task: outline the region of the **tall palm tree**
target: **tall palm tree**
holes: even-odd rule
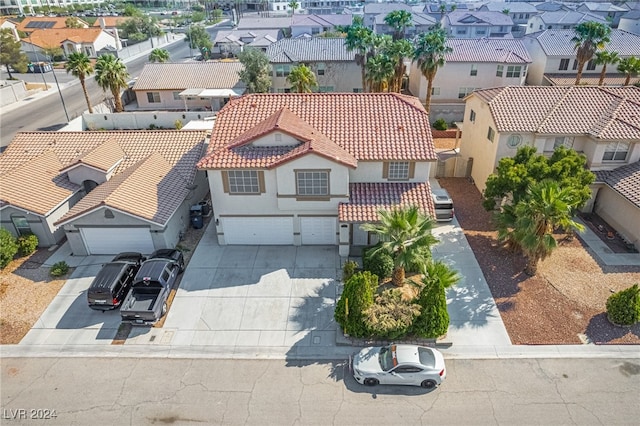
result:
[[[149,62],[156,63],[154,62],[163,63],[168,62],[170,59],[170,55],[168,51],[164,49],[158,48],[154,48],[150,53],[148,58]]]
[[[292,10],[292,14],[295,14],[295,10],[299,7],[299,3],[295,0],[291,0],[293,1],[289,1],[288,5]]]
[[[630,80],[632,76],[637,76],[640,72],[640,58],[632,56],[620,60],[617,69],[620,72],[625,74],[626,78],[624,84],[626,86],[630,85]]]
[[[95,79],[98,85],[105,91],[110,90],[114,98],[115,108],[115,112],[122,112],[123,108],[120,95],[120,91],[128,87],[129,74],[125,65],[120,58],[116,58],[113,54],[106,54],[101,56],[97,59],[95,67],[96,75]]]
[[[382,53],[369,58],[366,67],[366,78],[370,92],[388,92],[394,78],[395,72],[395,60],[389,56]]]
[[[620,59],[618,53],[614,51],[597,51],[595,54],[595,63],[603,66],[601,71],[599,80],[598,85],[602,87],[604,80],[608,64],[614,64],[618,63]]]
[[[371,255],[381,250],[390,253],[394,261],[394,269],[392,280],[396,286],[404,286],[405,276],[405,266],[413,264],[425,264],[429,259],[420,258],[424,252],[424,248],[429,248],[439,241],[430,233],[434,223],[432,219],[423,215],[415,206],[399,208],[390,211],[382,210],[378,211],[380,222],[376,224],[362,224],[360,229],[373,232],[380,236],[382,242],[379,246],[372,250]]]
[[[412,14],[405,10],[395,10],[387,14],[384,18],[384,22],[393,29],[393,39],[394,41],[402,39],[405,37],[405,30],[413,25],[412,20]]]
[[[593,21],[587,21],[576,26],[574,30],[575,35],[571,40],[574,44],[574,48],[576,51],[576,57],[578,64],[575,85],[581,84],[580,82],[584,66],[594,55],[598,49],[604,49],[604,47],[610,40],[611,28],[604,24]]]
[[[366,91],[366,74],[365,70],[367,59],[367,55],[370,48],[370,43],[373,36],[373,33],[371,29],[361,26],[352,26],[347,30],[347,34],[345,40],[345,44],[348,51],[356,51],[355,60],[357,64],[361,67],[361,78],[363,91]]]
[[[388,44],[383,48],[382,52],[394,60],[395,66],[394,76],[391,84],[389,90],[400,93],[402,88],[402,82],[406,71],[405,58],[412,58],[414,50],[412,43],[405,39],[401,39]]]
[[[545,180],[531,185],[527,192],[527,197],[516,204],[514,210],[515,222],[513,232],[513,237],[520,247],[527,258],[526,273],[532,276],[536,274],[539,261],[549,256],[558,245],[553,235],[554,229],[560,227],[566,230],[572,230],[582,231],[585,226],[573,220],[573,213],[574,195],[570,188],[561,188],[556,181]]]
[[[300,65],[293,67],[290,72],[286,79],[293,87],[297,93],[310,93],[314,87],[317,87],[317,83],[316,76],[310,68],[304,64],[300,64]]]
[[[425,104],[425,109],[429,114],[433,83],[438,69],[445,64],[445,55],[454,50],[446,44],[447,35],[445,30],[439,27],[426,33],[421,34],[416,41],[413,59],[416,63],[422,74],[427,79],[427,90]]]
[[[89,56],[81,52],[75,52],[68,55],[66,66],[65,67],[66,71],[79,79],[88,108],[89,113],[93,113],[92,107],[86,86],[85,79],[95,71]]]

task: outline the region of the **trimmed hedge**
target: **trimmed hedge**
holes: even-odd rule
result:
[[[617,325],[632,325],[640,321],[640,290],[637,283],[630,288],[617,292],[609,297],[606,304],[606,310],[609,321]]]
[[[364,320],[364,312],[373,305],[374,297],[378,283],[378,277],[366,271],[355,274],[344,283],[344,289],[342,294],[336,305],[334,316],[336,321],[345,333],[355,337],[363,337],[368,335],[368,330]]]
[[[15,237],[8,230],[4,228],[0,228],[0,269],[3,269],[11,262],[18,251],[18,245]]]

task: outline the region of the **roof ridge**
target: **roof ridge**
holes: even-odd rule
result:
[[[538,124],[535,131],[537,133],[541,132],[541,128],[551,117],[554,112],[559,108],[562,103],[569,95],[573,90],[576,86],[567,86],[565,89],[563,94],[559,100],[550,108],[542,119]],[[548,86],[551,87],[553,86]]]

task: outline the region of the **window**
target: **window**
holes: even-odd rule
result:
[[[419,373],[423,371],[421,368],[414,366],[406,365],[408,366],[400,366],[396,367],[393,371],[396,373],[402,374]]]
[[[276,77],[286,77],[289,75],[291,67],[289,64],[276,64],[275,67],[275,73]]]
[[[388,165],[387,178],[390,180],[405,180],[409,178],[409,162],[389,162]]]
[[[159,92],[147,92],[147,98],[149,103],[160,103],[160,96]]]
[[[318,62],[316,66],[316,70],[317,76],[321,76],[325,75],[325,71],[326,67],[325,63],[321,62]]]
[[[329,195],[329,175],[328,171],[297,171],[296,174],[297,194],[301,196],[325,196]]]
[[[320,28],[316,27],[314,27],[310,30],[312,30],[312,35],[318,35],[320,32]]]
[[[335,91],[333,86],[318,86],[317,91],[319,93],[326,93]]]
[[[560,61],[559,70],[567,70],[569,65],[569,59],[561,59]]]
[[[591,59],[587,64],[587,70],[591,71],[595,70],[596,66],[595,60]]]
[[[577,59],[573,61],[572,71],[573,70],[577,70],[578,63]]]
[[[257,171],[245,170],[227,171],[228,191],[224,191],[232,194],[256,194],[261,192],[260,183]]]
[[[461,99],[463,98],[477,89],[473,87],[460,87],[459,90],[458,98]]]
[[[353,93],[363,93],[363,89],[361,88],[353,88]]]
[[[628,142],[610,142],[606,147],[603,157],[603,161],[622,161],[626,160],[627,155],[629,151],[630,143]]]
[[[563,136],[559,137],[555,137],[554,143],[554,147],[553,145],[554,150],[560,146],[563,146],[565,142],[565,137]]]
[[[493,128],[489,127],[488,129],[487,138],[492,142],[494,141],[495,137],[495,132]]]
[[[496,74],[497,77],[501,77],[503,76],[504,66],[502,65],[497,65]]]
[[[181,92],[173,92],[173,99],[176,100],[181,100],[180,93]]]
[[[485,35],[486,33],[486,29],[477,29],[476,32],[477,35]]]
[[[11,216],[11,219],[18,235],[23,236],[32,234],[30,226],[27,220],[24,216]]]
[[[432,96],[439,96],[440,94],[440,87],[432,87],[432,91],[431,92]]]
[[[277,88],[276,91],[276,93],[289,93],[291,92],[291,88]]]
[[[456,34],[461,35],[466,35],[466,28],[458,28],[456,32]]]
[[[471,64],[470,76],[477,76],[477,64]]]
[[[522,140],[522,139],[521,135],[517,134],[512,134],[514,135],[510,135],[507,141],[507,145],[511,148],[515,148],[519,146],[521,144]]]
[[[475,122],[476,116],[476,114],[474,110],[472,108],[470,112],[470,116],[469,118],[471,122]]]
[[[521,73],[521,66],[507,66],[507,70],[506,75],[507,78],[515,78],[520,77]]]

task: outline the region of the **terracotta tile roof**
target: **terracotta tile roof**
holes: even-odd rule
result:
[[[126,155],[114,138],[106,140],[106,141],[92,150],[85,153],[80,154],[75,161],[74,161],[63,170],[66,170],[79,164],[83,164],[97,169],[106,172],[113,167],[120,161],[123,160]]]
[[[551,73],[549,74],[544,74],[544,78],[552,85],[561,86],[574,86],[576,77],[575,74],[555,74]],[[623,86],[626,78],[625,75],[618,73],[612,73],[606,72],[603,86]],[[581,79],[581,84],[597,86],[599,82],[600,74],[587,73],[583,73]],[[631,77],[629,85],[634,85],[635,83],[640,82],[640,77]]]
[[[154,152],[144,159],[140,161],[93,190],[82,199],[54,224],[58,225],[66,223],[97,208],[104,206],[146,219],[157,224],[164,225],[184,200],[189,191],[186,187],[189,183],[183,176],[158,153]]]
[[[117,154],[116,144],[125,155],[115,170],[112,179],[126,171],[133,173],[131,168],[142,160],[156,153],[168,164],[176,170],[167,176],[180,176],[180,181],[193,182],[196,171],[195,165],[202,155],[206,131],[183,131],[169,130],[147,131],[137,131],[33,132],[23,132],[17,134],[0,158],[0,197],[2,201],[39,214],[46,214],[52,208],[62,202],[80,188],[68,181],[67,174],[60,171],[77,162],[79,158],[88,157],[92,163],[101,164],[101,160],[94,159],[101,153],[112,160]],[[132,174],[135,179],[126,184],[145,188],[149,185],[169,184],[162,181],[162,176],[145,174]],[[145,217],[165,217],[170,204],[145,202],[138,207],[145,210]],[[130,196],[129,202],[146,200],[144,191]],[[29,170],[29,177],[16,180],[15,176],[21,176],[21,170]],[[107,143],[108,149],[101,150],[100,145]],[[42,166],[43,156],[48,161]],[[52,190],[56,188],[64,188],[64,191]],[[58,162],[52,161],[53,156]]]
[[[575,55],[575,44],[570,40],[575,36],[575,32],[571,28],[566,30],[547,30],[526,35],[525,37],[536,39],[547,56],[564,56],[573,58]],[[640,35],[631,33],[617,29],[612,29],[610,37],[611,41],[607,44],[606,49],[610,51],[616,51],[622,58],[630,56],[640,56]]]
[[[636,207],[640,207],[640,161],[617,168],[609,171],[601,171],[597,173],[598,181],[604,182],[636,206]]]
[[[251,94],[233,99],[218,113],[207,154],[197,165],[202,168],[215,168],[220,150],[229,150],[228,146],[239,137],[257,126],[262,130],[253,130],[257,134],[265,129],[264,121],[285,107],[300,120],[358,160],[400,160],[435,161],[436,157],[428,117],[418,98],[390,93],[314,93],[306,94],[290,93],[288,94]],[[276,155],[282,155],[282,149],[278,147]],[[252,163],[247,159],[247,168]]]
[[[449,38],[446,42],[447,46],[451,47],[453,50],[445,55],[446,62],[482,62],[505,63],[527,64],[532,62],[527,50],[521,40],[517,39],[493,38],[483,38],[467,39]]]
[[[378,211],[382,209],[392,209],[403,206],[417,206],[422,213],[431,217],[435,217],[435,211],[429,182],[420,183],[353,183],[349,184],[350,192],[350,202],[339,204],[339,222],[378,222]]]
[[[23,41],[42,48],[52,47],[54,46],[59,47],[64,41],[69,40],[78,43],[93,43],[104,31],[100,28],[64,28],[60,29],[41,29],[33,31],[29,37],[21,39]]]
[[[271,63],[288,63],[328,61],[355,61],[356,52],[347,50],[344,38],[336,37],[332,38],[322,37],[308,37],[306,38],[285,38],[278,41],[267,47],[267,55]]]
[[[177,63],[155,63],[145,65],[139,77],[133,87],[133,91],[142,90],[183,90],[192,88],[213,89],[220,89],[244,86],[237,73],[245,68],[240,62],[234,61],[230,62],[224,61]]]
[[[479,90],[469,96],[478,96],[488,103],[498,132],[534,132],[544,134],[589,135],[602,139],[640,139],[640,88],[628,87],[573,86],[569,87],[549,86],[510,86],[501,88]]]
[[[294,14],[292,17],[290,27],[299,26],[321,26],[323,27],[340,25],[344,26],[351,25],[353,20],[353,15],[347,14],[329,14],[325,15],[307,14]]]
[[[59,29],[66,28],[66,19],[69,17],[51,17],[45,16],[43,17],[25,17],[21,22],[16,24],[16,28],[20,31],[26,32],[30,32],[40,28],[44,28]],[[78,18],[76,18],[80,23],[87,27],[90,25],[88,23]]]

